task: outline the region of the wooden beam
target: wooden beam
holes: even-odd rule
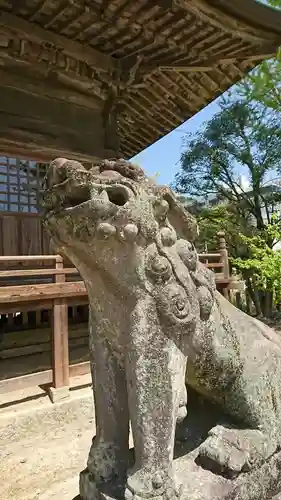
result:
[[[91,47],[69,39],[66,37],[53,32],[49,31],[12,14],[3,11],[0,16],[0,23],[1,31],[8,33],[13,32],[20,33],[26,40],[35,41],[42,43],[47,43],[63,50],[68,56],[75,58],[88,64],[92,67],[105,71],[117,69],[118,63],[114,58],[103,53]]]
[[[9,140],[0,139],[0,155],[23,159],[32,160],[43,163],[52,161],[55,157],[65,157],[83,162],[92,162],[99,161],[100,159],[116,157],[116,151],[105,150],[99,154],[85,154],[67,149],[54,148],[51,146],[46,145],[46,148],[37,147],[36,144],[28,144],[23,137],[21,139],[17,138]]]
[[[208,72],[213,70],[217,66],[221,64],[227,64],[240,61],[248,60],[260,62],[265,59],[272,57],[276,54],[276,45],[266,44],[263,48],[258,47],[239,50],[238,49],[237,54],[231,54],[231,45],[229,49],[229,54],[223,54],[211,55],[207,57],[200,57],[199,54],[197,61],[193,63],[189,63],[192,59],[189,53],[188,56],[181,56],[171,57],[157,61],[143,67],[141,72],[146,76],[156,71],[157,69],[161,71],[194,72]]]
[[[38,301],[53,299],[60,299],[79,296],[87,296],[87,292],[83,281],[76,282],[43,284],[10,286],[0,288],[0,299],[1,309],[3,309],[3,304],[6,303],[8,304],[26,302]]]
[[[21,302],[20,307],[20,312],[36,311],[40,311],[44,310],[51,311],[53,307],[53,299],[43,300],[39,300],[31,302]],[[68,307],[84,306],[88,306],[88,299],[87,294],[83,296],[79,296],[75,297],[75,296],[67,298]],[[19,304],[16,302],[12,303],[0,303],[0,314],[14,314],[19,312]]]
[[[272,52],[264,54],[256,55],[249,55],[233,57],[223,58],[219,58],[215,61],[214,61],[212,65],[186,65],[183,63],[177,63],[169,65],[159,65],[158,68],[161,71],[191,72],[194,73],[202,72],[206,73],[211,71],[221,64],[229,64],[234,63],[238,61],[246,61],[244,60],[252,61],[256,61],[258,65],[258,63],[265,59],[268,59],[274,56],[277,50],[272,50]]]
[[[70,378],[79,377],[85,375],[90,374],[91,371],[90,362],[86,361],[87,362],[82,362],[77,364],[71,365],[69,367]]]
[[[43,339],[41,342],[33,344],[21,345],[17,346],[17,344],[12,345],[7,348],[1,350],[1,359],[12,359],[18,357],[28,356],[34,354],[46,352],[51,353],[51,341],[44,342]],[[89,339],[87,333],[87,326],[85,326],[86,333],[84,337],[79,337],[75,338],[69,342],[70,349],[74,347],[74,348],[88,345]],[[42,329],[40,333],[34,329],[34,337],[36,333],[41,340]],[[23,330],[25,331],[20,331],[20,335],[25,335],[27,330]],[[50,329],[46,328],[44,333],[46,334],[46,330],[51,335]],[[40,322],[38,322],[36,326],[40,328]],[[16,345],[16,347],[13,346]]]
[[[52,383],[52,370],[47,370],[45,371],[36,373],[8,379],[0,381],[0,394],[4,394],[10,392],[18,390],[22,390],[30,387],[48,384]]]
[[[118,145],[116,141],[116,151],[110,150],[105,147],[104,123],[102,111],[102,106],[98,110],[91,109],[48,97],[31,94],[24,89],[17,89],[9,87],[0,87],[0,112],[1,116],[0,129],[0,154],[13,156],[21,158],[22,154],[34,160],[47,162],[58,156],[69,157],[77,160],[93,162],[97,159],[115,157],[118,153]]]
[[[190,65],[186,65],[178,63],[174,64],[168,65],[159,65],[158,68],[161,71],[171,71],[182,72],[180,71],[187,72],[208,72],[213,70],[213,68],[214,67],[205,65],[206,66],[193,65],[195,66]]]
[[[0,395],[19,390],[23,390],[31,387],[43,385],[48,385],[52,383],[52,370],[47,370],[35,373],[7,379],[0,381]],[[70,376],[72,378],[79,377],[85,375],[90,374],[90,362],[82,362],[69,366]],[[89,385],[92,384],[90,380]]]
[[[0,263],[4,263],[9,262],[7,263],[14,262],[18,263],[21,262],[33,262],[38,260],[43,261],[51,261],[55,262],[56,261],[58,256],[56,255],[25,255],[11,256],[7,255],[3,256],[4,255],[0,256]]]
[[[62,79],[59,73],[56,78],[54,74],[47,76],[45,68],[45,74],[43,79],[43,72],[37,72],[37,64],[35,68],[28,64],[23,65],[13,62],[13,66],[9,64],[5,54],[5,66],[0,69],[0,78],[1,86],[22,89],[31,94],[58,100],[66,101],[71,104],[94,110],[95,111],[101,107],[100,99],[93,93],[85,91],[81,92],[81,86],[75,90],[73,85],[70,89]],[[17,69],[15,71],[15,64]]]
[[[202,260],[211,259],[209,258],[214,259],[220,259],[221,255],[220,253],[200,253],[202,254],[198,254],[198,258]]]
[[[74,70],[71,66],[59,67],[59,61],[49,63],[49,61],[39,61],[24,54],[14,54],[8,51],[0,55],[3,59],[4,66],[0,76],[1,85],[6,85],[6,82],[14,88],[23,88],[27,91],[37,94],[50,95],[56,99],[60,98],[65,101],[79,103],[83,106],[97,109],[100,105],[100,101],[106,101],[107,95],[106,91],[101,89],[100,85],[96,79],[90,75],[86,76]],[[19,84],[19,80],[27,80],[27,85]],[[76,68],[80,65],[80,61],[75,60]],[[10,78],[6,76],[10,74]],[[2,79],[3,74],[5,75]]]
[[[254,26],[264,31],[266,30],[272,35],[275,33],[281,36],[281,13],[279,10],[273,9],[269,6],[255,0],[237,0],[209,0],[209,3],[214,5],[221,13],[225,12],[237,22],[237,21],[241,20],[248,25],[250,31],[250,26]]]
[[[78,274],[78,272],[76,268],[65,268],[61,270],[59,269],[36,269],[18,270],[4,271],[0,270],[0,278],[21,277],[19,278],[46,276],[51,276],[67,274],[68,275]]]
[[[262,27],[262,20],[258,27],[256,23],[250,22],[245,22],[241,16],[237,15],[229,15],[227,12],[229,1],[230,0],[212,0],[207,2],[206,0],[193,0],[192,2],[188,2],[185,0],[178,0],[178,6],[196,15],[196,17],[221,31],[232,35],[235,37],[241,37],[242,40],[247,40],[254,43],[258,43],[276,39],[276,46],[278,46],[276,34],[269,30],[268,31]],[[255,1],[251,1],[252,5],[255,4],[251,14],[252,19],[257,18],[256,14],[259,4]],[[244,0],[239,0],[241,7],[240,13],[243,10]],[[276,12],[277,17],[281,18],[280,12]],[[217,3],[221,4],[218,7]]]
[[[44,300],[32,302],[22,302],[20,306],[20,312],[39,311],[45,310],[47,311],[51,311],[53,307],[53,300],[51,299],[49,300]],[[9,304],[7,303],[0,303],[0,314],[7,315],[13,315],[18,313],[19,311],[19,305],[17,302],[13,302]],[[75,300],[75,304],[76,306],[76,302]]]
[[[224,265],[222,264],[224,263],[218,262],[214,262],[212,263],[208,263],[204,265],[208,268],[218,268],[222,269]]]

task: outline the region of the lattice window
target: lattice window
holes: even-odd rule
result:
[[[42,182],[46,169],[46,164],[0,156],[0,211],[25,212],[37,213],[39,211]]]

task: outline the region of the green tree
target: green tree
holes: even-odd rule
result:
[[[245,250],[241,244],[241,240],[238,235],[242,232],[243,234],[252,235],[253,231],[253,225],[250,217],[244,219],[244,214],[239,212],[234,205],[223,203],[213,206],[206,206],[204,202],[200,202],[196,199],[186,197],[182,195],[179,199],[186,209],[196,217],[199,229],[199,235],[196,242],[196,247],[199,252],[210,251],[217,251],[218,245],[218,232],[224,232],[229,253],[233,257],[245,257]]]
[[[281,289],[280,285],[281,267],[281,250],[274,250],[268,246],[266,242],[270,240],[275,241],[280,241],[281,237],[281,224],[277,217],[273,215],[271,224],[269,224],[263,234],[250,237],[242,234],[239,235],[241,241],[249,252],[249,256],[246,260],[240,257],[231,259],[233,265],[241,271],[243,275],[248,277],[248,287],[250,285],[250,289],[258,291],[254,297],[254,301],[258,314],[262,313],[266,316],[270,316],[272,312],[272,307],[273,303],[280,304],[281,300]]]
[[[264,229],[267,224],[271,222],[271,214],[276,211],[275,207],[281,200],[281,193],[277,184],[266,188],[265,184],[271,174],[276,176],[281,169],[281,125],[279,113],[270,111],[264,106],[251,104],[246,101],[235,101],[228,99],[222,103],[221,109],[197,134],[189,134],[185,140],[185,149],[181,156],[181,169],[175,178],[174,188],[178,192],[195,198],[219,203],[223,202],[233,206],[239,213],[240,217],[247,219],[251,215],[254,224],[258,230]],[[239,172],[244,173],[249,186],[244,186]]]
[[[272,231],[267,230],[275,218],[275,223],[279,223],[274,214],[280,212],[281,192],[278,177],[281,167],[281,132],[280,115],[264,106],[241,100],[235,101],[229,98],[222,102],[221,109],[198,133],[188,136],[185,141],[185,149],[181,157],[181,170],[176,176],[174,187],[178,192],[195,200],[193,204],[189,201],[187,206],[197,216],[201,233],[197,248],[202,249],[203,240],[211,242],[211,246],[215,246],[215,236],[218,230],[225,230],[231,257],[245,261],[254,258],[252,245],[249,245],[249,238],[258,237],[266,247],[272,250],[276,241]],[[239,266],[247,283],[251,297],[255,304],[258,313],[264,310],[264,283],[268,284],[268,294],[272,297],[273,290],[269,278],[263,281],[262,289],[259,281],[255,279],[256,271],[252,266]],[[239,171],[244,173],[249,185],[243,184]],[[277,178],[277,182],[267,183],[270,176]],[[242,239],[241,235],[247,236],[248,240]]]
[[[218,233],[222,231],[225,235],[225,236],[230,257],[235,257],[246,258],[248,254],[247,250],[241,242],[240,233],[251,236],[253,233],[253,228],[250,218],[246,219],[232,206],[228,205],[220,205],[216,207],[204,207],[197,216],[199,228],[199,235],[197,244],[199,251],[203,251],[205,248],[209,251],[217,251],[218,245]]]
[[[279,49],[275,58],[264,61],[252,71],[246,79],[244,79],[238,87],[238,92],[242,97],[246,97],[247,100],[259,102],[263,105],[280,112],[281,110],[281,49]]]

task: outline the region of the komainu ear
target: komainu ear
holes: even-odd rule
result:
[[[174,228],[179,238],[183,238],[193,242],[197,238],[198,234],[198,227],[196,219],[191,215],[177,199],[173,191],[166,187],[160,187],[159,192],[161,196],[169,205],[169,209],[167,213],[167,218],[172,227]]]

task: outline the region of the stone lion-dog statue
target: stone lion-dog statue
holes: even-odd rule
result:
[[[141,168],[123,160],[106,160],[87,169],[76,161],[59,158],[51,163],[45,179],[44,205],[45,211],[44,224],[59,251],[73,262],[84,280],[89,299],[90,350],[96,417],[96,434],[91,446],[86,470],[80,475],[80,495],[83,500],[92,500],[106,483],[124,481],[126,499],[155,497],[171,500],[179,497],[180,493],[173,479],[172,467],[177,417],[187,403],[184,398],[185,384],[214,403],[241,425],[235,426],[215,425],[199,448],[198,458],[209,467],[233,476],[259,466],[279,448],[281,424],[281,345],[277,334],[262,323],[241,312],[216,291],[214,274],[200,263],[192,242],[197,236],[197,222],[182,206],[169,188],[158,186],[146,176]],[[132,429],[135,459],[133,466],[129,468],[129,422]]]

